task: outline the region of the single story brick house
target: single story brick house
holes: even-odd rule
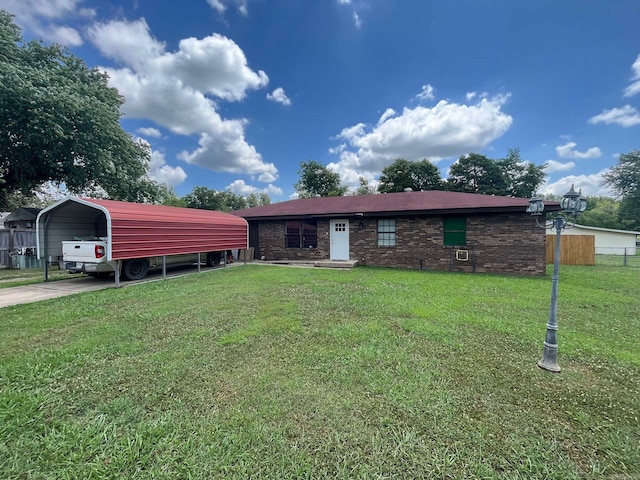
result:
[[[528,199],[442,191],[413,191],[396,193],[298,199],[231,212],[246,219],[249,224],[249,246],[255,248],[257,258],[281,261],[355,260],[361,265],[380,266],[442,271],[478,272],[523,275],[544,275],[546,271],[546,233],[526,211],[529,204]],[[545,209],[552,212],[561,209],[558,202],[545,202]]]

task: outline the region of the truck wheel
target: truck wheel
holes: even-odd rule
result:
[[[139,280],[143,278],[147,275],[148,271],[148,263],[146,259],[132,259],[124,262],[122,276],[127,280]]]
[[[207,266],[212,267],[216,265],[219,265],[220,262],[222,257],[221,252],[209,252],[207,255],[206,264]]]

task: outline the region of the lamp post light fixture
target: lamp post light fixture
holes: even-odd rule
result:
[[[542,369],[556,373],[562,371],[557,361],[557,332],[558,328],[557,321],[557,301],[559,277],[561,234],[562,230],[572,227],[577,217],[586,210],[587,204],[586,198],[582,197],[581,193],[575,191],[573,184],[570,190],[564,194],[560,203],[561,209],[560,213],[553,219],[540,223],[538,217],[544,214],[544,202],[535,196],[529,200],[529,206],[526,211],[534,217],[538,226],[547,229],[555,229],[556,233],[554,257],[554,267],[552,279],[552,287],[550,308],[542,359],[536,364]]]

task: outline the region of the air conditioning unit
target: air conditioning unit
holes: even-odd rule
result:
[[[469,253],[468,250],[456,250],[455,254],[456,260],[461,261],[468,261],[469,257]]]

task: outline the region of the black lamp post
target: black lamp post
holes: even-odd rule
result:
[[[570,191],[565,193],[561,201],[561,212],[554,218],[541,224],[537,218],[544,213],[544,203],[539,197],[530,198],[528,210],[536,219],[536,223],[542,228],[556,229],[556,234],[554,258],[554,269],[552,279],[552,285],[551,302],[542,359],[536,364],[542,369],[557,373],[561,371],[557,361],[557,332],[558,328],[557,321],[557,300],[559,276],[561,233],[563,229],[572,227],[578,215],[585,211],[587,206],[587,201],[580,193],[575,191],[572,184]]]

